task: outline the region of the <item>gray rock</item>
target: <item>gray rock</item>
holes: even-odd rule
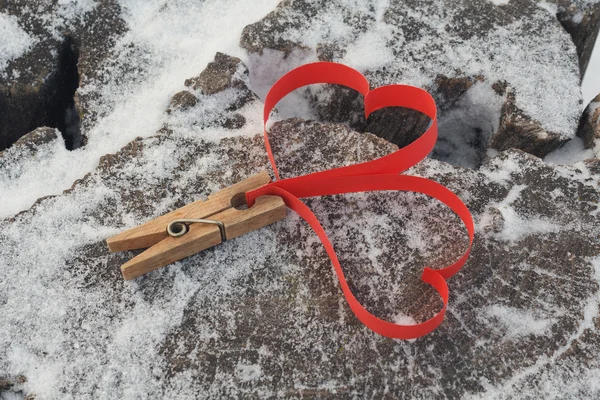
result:
[[[600,94],[594,98],[586,108],[581,118],[580,124],[578,132],[578,136],[583,139],[585,148],[593,148],[596,146],[600,146]]]
[[[194,90],[199,90],[204,94],[209,95],[218,93],[230,88],[238,89],[242,92],[237,101],[230,106],[229,110],[237,110],[250,101],[254,100],[257,96],[247,87],[248,79],[248,71],[246,67],[239,58],[234,57],[218,52],[217,52],[214,59],[198,77],[187,79],[184,85]]]
[[[399,82],[420,86],[433,93],[440,111],[440,143],[433,157],[453,162],[457,158],[470,159],[469,163],[457,163],[477,167],[484,161],[487,148],[501,150],[514,147],[542,157],[574,137],[580,113],[579,68],[575,46],[547,5],[528,0],[512,1],[499,7],[487,2],[465,0],[441,1],[393,1],[384,7],[373,1],[354,7],[342,1],[324,2],[304,0],[281,2],[275,10],[260,21],[245,28],[240,43],[250,54],[251,70],[262,69],[252,87],[272,82],[288,69],[310,60],[339,61],[358,67],[370,80],[372,87]],[[360,131],[372,132],[401,146],[414,140],[429,122],[409,111],[386,110],[383,116],[374,115],[367,123],[362,118],[362,99],[353,92],[345,89],[326,87],[306,89],[304,94],[321,121],[343,122]],[[498,104],[484,113],[479,108],[481,104]],[[509,88],[512,94],[508,97],[500,87]],[[279,63],[278,68],[268,67]]]
[[[231,86],[234,75],[240,66],[244,68],[239,58],[229,56],[218,51],[214,61],[208,64],[207,68],[196,78],[193,78],[186,80],[185,85],[196,90],[200,89],[203,93],[208,95],[220,92],[226,88]]]
[[[10,380],[2,378],[0,378],[0,391],[6,391],[11,388],[12,388],[13,384]]]
[[[246,118],[242,115],[237,113],[230,116],[228,116],[225,120],[223,126],[228,129],[240,129],[245,126],[246,122]]]
[[[25,397],[23,392],[21,389],[22,384],[26,382],[26,378],[21,375],[14,377],[4,378],[0,377],[0,394],[4,395],[5,398],[22,398],[32,400],[34,400],[34,398],[30,396]]]
[[[30,150],[35,150],[35,148],[48,143],[57,139],[60,133],[55,128],[41,127],[23,136],[18,140],[14,144],[15,147],[26,147]]]
[[[359,323],[346,305],[324,250],[309,227],[291,211],[284,221],[225,243],[130,282],[123,281],[118,267],[138,252],[108,253],[105,238],[207,195],[269,167],[260,130],[260,103],[249,87],[249,72],[237,59],[219,53],[203,74],[187,82],[197,106],[166,115],[163,127],[153,136],[134,140],[117,152],[101,157],[98,167],[60,195],[41,198],[28,210],[0,221],[0,374],[11,386],[0,387],[0,398],[17,390],[30,398],[138,398],[210,397],[425,398],[555,398],[600,396],[600,389],[591,383],[600,368],[600,159],[553,167],[520,150],[507,150],[487,162],[482,155],[499,132],[506,131],[498,147],[510,142],[509,130],[526,136],[548,121],[536,120],[524,99],[527,89],[509,76],[486,75],[474,70],[456,70],[463,62],[438,69],[435,63],[447,50],[483,41],[491,48],[473,47],[493,59],[504,28],[524,23],[524,32],[541,31],[529,37],[531,51],[552,43],[564,51],[550,54],[548,61],[567,83],[548,88],[565,109],[542,127],[550,140],[564,141],[573,131],[575,51],[557,30],[557,21],[529,3],[513,1],[499,9],[488,3],[453,0],[445,12],[438,1],[391,2],[387,9],[369,9],[376,2],[336,8],[343,27],[318,43],[304,43],[322,16],[334,16],[325,2],[282,2],[271,25],[262,22],[246,44],[268,59],[273,48],[261,47],[263,39],[293,60],[299,52],[316,50],[315,58],[339,60],[355,51],[353,43],[382,33],[377,26],[391,25],[392,39],[365,59],[391,51],[391,65],[364,69],[374,86],[402,78],[432,90],[440,106],[443,147],[437,147],[438,157],[471,158],[482,167],[476,171],[428,158],[408,172],[444,183],[465,201],[475,217],[476,238],[469,262],[449,283],[451,295],[446,320],[434,333],[414,341],[395,341],[374,334]],[[355,295],[371,311],[384,319],[422,321],[440,309],[441,300],[418,278],[424,266],[439,267],[455,260],[465,248],[466,236],[455,216],[439,203],[412,193],[383,192],[305,199],[329,233]],[[323,120],[348,121],[350,125],[293,118],[276,122],[271,129],[272,146],[283,178],[373,159],[397,150],[397,146],[369,132],[405,145],[429,123],[418,114],[383,110],[368,121],[360,120],[361,99],[336,87],[304,93]],[[17,174],[26,163],[44,152],[66,152],[56,131],[38,130],[0,154],[0,174]],[[96,119],[95,90],[75,99],[87,110],[83,124]],[[542,154],[550,144],[532,137],[517,145]],[[540,57],[517,67],[539,78]],[[90,60],[88,73],[79,68],[81,79],[104,80]],[[423,37],[437,39],[425,53],[417,51]],[[463,154],[460,139],[475,149],[472,157]],[[299,37],[285,36],[303,18]],[[494,59],[502,70],[511,68],[501,56]],[[409,74],[435,65],[420,77]],[[405,57],[413,66],[402,71]],[[349,37],[334,37],[347,28]],[[393,127],[404,123],[402,135]]]
[[[516,105],[515,94],[509,87],[506,91],[506,96],[501,111],[501,116],[498,129],[491,139],[491,147],[498,150],[506,150],[512,148],[520,149],[542,158],[561,145],[565,143],[562,139],[560,135],[544,130],[539,121],[534,121],[529,117]]]
[[[486,210],[486,215],[488,220],[487,223],[482,223],[484,231],[488,231],[492,230],[494,232],[498,233],[503,230],[505,225],[505,221],[501,211],[495,207],[491,207]]]
[[[182,91],[175,94],[172,99],[167,110],[169,113],[175,110],[184,110],[192,107],[197,104],[198,99],[191,92],[187,91]]]
[[[0,152],[0,173],[18,175],[18,171],[22,165],[46,152],[51,151],[58,146],[64,147],[64,143],[59,131],[54,128],[41,127],[23,136],[18,140],[8,149]]]

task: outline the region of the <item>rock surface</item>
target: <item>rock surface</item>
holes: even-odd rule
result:
[[[251,55],[250,70],[256,70],[253,81],[254,87],[267,87],[288,69],[310,60],[341,61],[357,68],[367,76],[373,87],[393,83],[405,83],[424,87],[433,92],[441,112],[441,137],[436,158],[453,162],[452,153],[467,153],[471,147],[472,157],[458,164],[473,167],[480,166],[488,146],[501,150],[516,147],[542,157],[575,136],[580,113],[579,68],[575,47],[552,11],[532,1],[512,1],[500,6],[487,2],[460,0],[445,2],[435,0],[382,2],[373,0],[359,3],[347,0],[327,2],[303,0],[281,2],[277,9],[260,21],[245,28],[240,43]],[[308,89],[307,98],[320,98],[315,113],[324,120],[338,122],[361,122],[360,104],[348,113],[348,106],[357,96],[348,91],[349,100],[340,101],[340,94],[330,89]],[[408,125],[405,129],[390,133],[386,127],[352,125],[357,129],[371,131],[402,146],[404,138],[418,135],[421,129],[411,130],[415,125],[400,114],[396,126]],[[508,87],[513,96],[506,98],[493,89],[499,86]],[[454,87],[459,81],[464,90],[455,90],[447,97],[446,86]],[[513,121],[514,107],[519,109],[519,123]],[[487,103],[488,109],[477,108]]]
[[[198,100],[192,92],[186,91],[182,91],[175,94],[172,99],[169,105],[167,112],[171,112],[174,110],[185,110],[196,105]]]
[[[209,63],[206,69],[196,78],[186,80],[185,85],[196,90],[200,89],[204,93],[210,95],[221,91],[230,86],[231,86],[235,72],[241,64],[241,60],[238,58],[229,56],[220,52],[217,53],[213,62]]]
[[[15,392],[44,398],[79,397],[192,397],[200,393],[213,397],[295,397],[344,398],[385,397],[446,398],[592,397],[600,395],[600,387],[588,384],[600,367],[598,327],[600,296],[600,161],[592,160],[569,166],[551,166],[521,151],[506,151],[474,171],[429,158],[408,172],[446,184],[466,202],[476,220],[476,240],[469,263],[449,281],[451,298],[446,320],[434,333],[414,341],[394,341],[371,333],[355,319],[344,301],[323,248],[310,228],[291,212],[285,220],[196,255],[131,282],[123,282],[118,267],[135,252],[110,254],[104,241],[109,236],[269,168],[258,124],[232,131],[226,122],[250,111],[260,114],[261,104],[255,98],[236,108],[244,91],[232,84],[209,96],[200,95],[197,106],[172,112],[166,125],[153,137],[134,140],[120,151],[102,158],[97,168],[62,195],[42,199],[29,210],[0,222],[0,265],[6,266],[0,286],[0,374]],[[467,241],[453,213],[422,195],[391,192],[316,198],[307,201],[330,235],[355,293],[371,312],[390,320],[421,321],[442,305],[434,292],[418,280],[423,266],[441,267],[458,257]],[[272,125],[272,146],[284,178],[379,157],[397,149],[389,142],[342,125],[289,118]],[[219,112],[202,107],[217,103]]]
[[[233,7],[225,1],[120,2],[106,0],[45,3],[29,14],[25,2],[0,2],[14,11],[12,18],[33,36],[27,21],[37,21],[46,34],[53,25],[60,45],[64,26],[85,37],[66,44],[79,52],[80,87],[73,102],[85,115],[81,127],[90,140],[85,147],[69,153],[58,130],[44,127],[26,134],[0,156],[0,398],[193,398],[197,396],[259,398],[600,398],[600,172],[598,158],[563,166],[549,165],[521,149],[541,156],[574,135],[579,117],[577,57],[583,61],[587,44],[574,46],[553,15],[576,22],[573,38],[593,26],[579,10],[593,10],[598,2],[511,2],[439,1],[286,1],[262,21],[247,28],[241,40],[250,54],[249,71],[239,58],[218,52],[212,63],[198,54],[211,48],[202,28],[227,38],[220,17]],[[228,242],[130,282],[123,281],[118,267],[138,252],[108,253],[105,238],[211,193],[269,167],[262,139],[262,104],[258,97],[278,75],[297,63],[316,59],[348,62],[367,74],[373,86],[399,81],[429,88],[439,105],[441,138],[433,156],[407,172],[437,180],[456,192],[474,213],[477,237],[467,266],[449,281],[451,296],[445,322],[434,333],[413,341],[395,341],[373,334],[358,322],[345,303],[325,252],[310,228],[291,211],[284,221]],[[418,279],[424,266],[440,267],[454,260],[465,249],[466,235],[454,215],[436,201],[410,193],[385,192],[307,199],[329,234],[355,295],[377,316],[405,323],[427,319],[442,306],[439,297]],[[270,133],[281,175],[287,177],[359,162],[385,155],[417,137],[430,121],[409,110],[381,110],[365,122],[360,98],[341,87],[301,90],[294,100],[305,99],[306,109],[280,102]],[[595,110],[590,106],[577,134],[586,139],[596,128]],[[249,15],[267,2],[259,1],[235,3]],[[25,60],[36,51],[37,42],[12,61]],[[114,47],[110,44],[126,27],[130,30]],[[493,155],[489,148],[521,147]],[[199,76],[195,67],[209,64]],[[286,118],[297,113],[311,118]],[[60,51],[51,60],[60,64]]]
[[[16,148],[10,151],[14,151],[17,149],[26,149],[30,152],[33,153],[43,146],[53,141],[57,140],[60,134],[55,128],[40,127],[27,134],[23,136],[12,145]],[[0,160],[4,158],[4,152],[0,152]]]
[[[236,103],[231,105],[228,110],[234,110],[241,107],[257,96],[248,88],[248,70],[239,58],[229,56],[218,51],[213,61],[209,63],[207,67],[198,77],[187,79],[184,85],[194,90],[199,90],[204,94],[209,95],[217,93],[229,88],[234,88],[241,92],[238,96]]]
[[[501,114],[498,129],[491,139],[490,146],[494,149],[504,150],[514,148],[523,150],[539,157],[543,157],[566,142],[558,135],[544,130],[537,121],[532,121],[516,104],[515,94],[510,88],[506,88],[506,97],[501,109]]]
[[[596,0],[552,0],[548,2],[556,5],[556,9],[557,17],[565,29],[571,36],[576,46],[579,59],[581,75],[585,74],[600,28],[600,3]]]
[[[584,142],[584,147],[590,149],[594,148],[598,158],[600,158],[600,94],[592,100],[585,110],[581,118],[580,125],[578,132],[578,136],[582,138]]]

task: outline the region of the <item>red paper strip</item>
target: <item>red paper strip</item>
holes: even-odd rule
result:
[[[278,180],[246,194],[248,205],[252,206],[258,197],[264,195],[276,195],[282,197],[288,207],[298,213],[314,230],[323,244],[332,262],[344,294],[350,307],[358,319],[371,330],[384,336],[401,339],[417,338],[429,333],[439,326],[443,320],[448,302],[448,289],[446,279],[455,274],[465,263],[469,255],[474,235],[474,227],[471,214],[463,202],[451,191],[438,183],[425,178],[400,174],[425,158],[434,147],[437,139],[437,114],[435,102],[429,93],[419,88],[405,85],[391,85],[369,90],[369,83],[361,73],[347,66],[335,63],[320,62],[301,66],[289,72],[276,82],[266,96],[264,110],[264,135],[267,152],[276,176]],[[457,262],[440,269],[424,268],[421,279],[432,286],[443,299],[443,308],[431,319],[415,325],[401,325],[383,320],[368,312],[352,294],[332,245],[316,216],[299,198],[356,192],[378,191],[397,190],[423,193],[442,202],[458,215],[467,229],[470,245]],[[280,100],[295,89],[314,83],[339,84],[353,89],[364,95],[365,117],[378,109],[394,106],[414,109],[430,117],[432,121],[426,132],[414,142],[391,154],[372,161],[318,172],[298,177],[281,180],[269,143],[266,125],[271,111]]]

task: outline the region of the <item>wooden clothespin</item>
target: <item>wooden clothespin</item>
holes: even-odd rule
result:
[[[286,214],[286,207],[283,200],[276,196],[264,196],[259,198],[251,208],[240,210],[235,208],[245,204],[245,192],[261,187],[270,182],[270,176],[264,171],[213,194],[205,201],[197,201],[107,239],[108,248],[113,252],[145,248],[150,248],[122,265],[121,269],[124,279],[129,280],[221,243],[285,218]]]

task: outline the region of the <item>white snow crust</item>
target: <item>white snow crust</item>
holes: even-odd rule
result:
[[[0,12],[0,74],[3,74],[5,69],[10,61],[21,56],[23,54],[35,44],[35,39],[31,36],[20,26],[16,17]]]
[[[563,146],[544,157],[544,161],[553,164],[572,164],[590,158],[594,157],[594,149],[585,149],[582,138],[576,137],[569,141]]]

